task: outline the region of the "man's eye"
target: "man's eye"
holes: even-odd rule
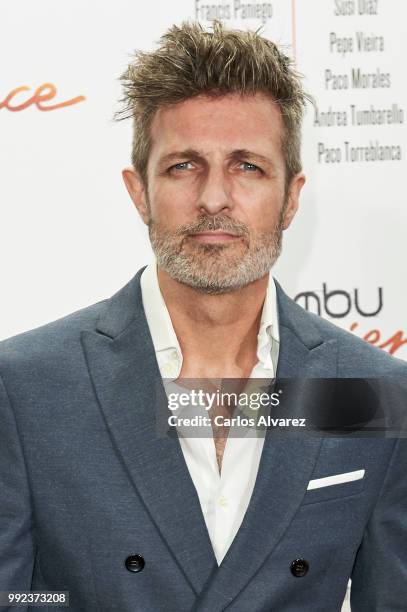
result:
[[[260,168],[254,164],[249,162],[243,162],[239,165],[245,170],[251,172],[260,171]]]
[[[178,170],[176,171],[183,170],[187,170],[191,168],[192,167],[192,163],[190,162],[181,162],[171,166],[170,170]]]

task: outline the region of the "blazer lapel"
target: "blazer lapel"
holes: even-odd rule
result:
[[[296,438],[274,437],[270,429],[266,436],[256,482],[250,503],[241,526],[218,571],[209,582],[197,601],[194,612],[211,612],[225,608],[231,603],[250,581],[281,540],[301,503],[318,457],[322,442],[322,438],[301,436]],[[276,282],[277,289],[280,336],[280,349],[277,378],[328,378],[336,376],[336,340],[329,340],[324,342],[309,316],[285,294]],[[302,397],[297,398],[301,405]]]
[[[184,460],[178,438],[160,434],[157,428],[156,418],[157,414],[165,415],[168,409],[167,400],[158,367],[143,308],[139,281],[143,268],[129,283],[107,302],[107,307],[100,318],[96,331],[82,331],[82,342],[95,392],[114,446],[149,513],[193,590],[198,594],[211,573],[217,566],[197,495]]]

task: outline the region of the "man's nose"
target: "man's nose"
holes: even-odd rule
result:
[[[202,180],[201,187],[197,203],[200,211],[210,215],[216,215],[223,211],[228,210],[233,208],[232,198],[231,193],[229,180],[225,173],[224,169],[220,168],[213,168],[208,171],[206,175]]]

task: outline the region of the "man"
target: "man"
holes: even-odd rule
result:
[[[216,22],[212,34],[193,23],[169,29],[156,51],[139,54],[124,76],[126,106],[123,115],[134,117],[133,165],[122,172],[126,187],[148,229],[157,264],[141,270],[112,297],[59,320],[1,343],[0,548],[0,591],[70,591],[70,609],[77,611],[207,612],[340,611],[348,580],[352,578],[352,610],[390,612],[407,609],[407,540],[406,445],[404,439],[338,436],[282,436],[228,437],[228,427],[212,438],[159,434],[156,413],[167,409],[164,382],[185,387],[190,379],[206,381],[272,379],[406,379],[406,365],[303,310],[286,296],[269,272],[281,251],[281,237],[295,216],[304,179],[300,159],[300,126],[306,96],[288,60],[275,45],[256,34],[228,31]],[[400,391],[390,389],[386,401],[400,402]],[[320,398],[317,411],[331,410]],[[379,408],[386,409],[380,384]],[[370,395],[357,402],[370,408]],[[306,400],[301,396],[293,399],[301,406]],[[210,416],[223,412],[221,404]]]

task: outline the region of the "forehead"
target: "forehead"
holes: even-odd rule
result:
[[[151,140],[150,156],[155,158],[169,153],[173,150],[181,150],[187,148],[195,148],[209,152],[234,149],[250,149],[262,154],[276,153],[281,150],[281,142],[284,129],[281,111],[277,103],[265,94],[243,95],[233,93],[218,97],[199,96],[158,110],[153,119],[150,132]]]

